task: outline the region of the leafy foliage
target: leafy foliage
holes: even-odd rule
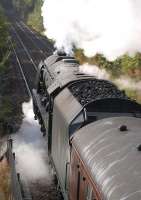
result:
[[[36,30],[36,31],[41,32],[43,31],[43,20],[41,14],[41,7],[43,3],[43,1],[41,0],[12,0],[13,4],[13,6],[15,9],[26,23]]]
[[[10,52],[8,43],[9,39],[8,28],[8,23],[4,15],[3,10],[0,6],[0,87],[0,109],[0,134],[6,134],[7,129],[3,126],[7,123],[12,119],[15,114],[15,111],[13,107],[11,95],[6,94],[6,90],[10,89],[8,88],[7,87],[7,83],[9,83],[9,81],[7,81],[9,66],[9,60]]]
[[[128,89],[125,90],[126,95],[130,97],[131,99],[135,100],[140,103],[141,103],[141,95],[140,91],[139,91]]]
[[[26,18],[26,17],[28,13],[32,9],[34,1],[32,0],[12,0],[13,6],[15,9],[23,19]]]
[[[103,68],[107,70],[111,75],[114,79],[114,77],[118,77],[121,75],[127,75],[135,79],[141,79],[141,54],[139,53],[133,56],[132,57],[126,54],[119,58],[118,58],[114,61],[108,61],[103,55],[99,54],[96,55],[96,56],[89,58],[85,56],[83,50],[81,49],[75,49],[75,56],[80,62],[80,64],[87,63],[95,65],[97,65],[101,68]]]
[[[9,55],[8,44],[7,46],[8,42],[8,24],[6,19],[3,13],[3,11],[1,7],[0,8],[0,72],[4,67],[5,69],[5,63],[7,62]]]
[[[131,57],[127,55],[124,55],[121,59],[122,73],[127,74],[132,77],[138,79],[140,79],[141,77],[141,54],[139,53],[138,52],[135,56]]]
[[[39,32],[43,31],[43,19],[41,15],[41,9],[43,2],[40,0],[36,0],[36,3],[33,10],[28,16],[28,17],[27,21],[28,25],[32,26],[32,28]]]
[[[80,64],[88,63],[93,65],[97,65],[101,68],[103,68],[107,70],[111,75],[111,79],[114,80],[114,78],[117,78],[121,76],[121,75],[125,75],[130,77],[134,79],[135,80],[141,80],[141,54],[139,53],[133,56],[132,57],[126,54],[119,58],[118,58],[114,61],[108,61],[103,55],[99,54],[96,55],[96,56],[89,58],[85,56],[83,50],[81,49],[74,49],[75,55],[75,57],[79,60]],[[137,102],[141,103],[141,96],[140,91],[135,90],[131,89],[125,89],[126,94],[132,99],[136,100]]]
[[[4,16],[2,7],[0,7],[0,48],[5,46],[5,42],[6,44],[8,34],[7,27],[8,26],[5,16]]]
[[[12,103],[11,97],[7,96],[4,96],[2,99],[2,100],[0,108],[0,121],[4,121],[11,117],[14,111],[12,105],[11,107]]]

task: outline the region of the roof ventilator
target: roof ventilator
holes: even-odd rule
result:
[[[140,151],[141,151],[141,145],[140,143],[137,147],[137,150]]]
[[[125,125],[121,125],[119,128],[120,131],[123,132],[128,131],[127,126]]]

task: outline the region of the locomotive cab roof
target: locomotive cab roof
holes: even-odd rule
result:
[[[76,151],[80,157],[85,168],[88,172],[94,184],[102,196],[102,199],[108,200],[131,199],[137,200],[141,199],[141,161],[140,163],[141,157],[140,147],[141,141],[141,136],[140,132],[141,128],[141,120],[133,117],[116,117],[114,118],[109,118],[97,121],[86,126],[81,129],[74,134],[72,140],[72,144]],[[127,128],[121,129],[123,126]]]

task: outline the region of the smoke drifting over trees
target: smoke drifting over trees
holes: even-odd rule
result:
[[[55,42],[55,47],[59,49],[64,49],[68,53],[74,52],[75,56],[79,60],[81,64],[88,63],[91,65],[86,64],[81,66],[80,70],[86,73],[90,73],[103,78],[110,76],[112,79],[116,77],[116,82],[121,83],[121,74],[122,76],[122,81],[125,76],[124,89],[131,83],[130,79],[133,78],[131,89],[139,89],[141,76],[141,25],[140,27],[141,19],[141,0],[76,0],[45,0],[42,8],[42,12],[44,27],[46,31],[45,34]]]
[[[89,57],[96,55],[97,53],[102,54],[109,60],[113,60],[122,55],[128,53],[131,55],[137,52],[141,52],[141,28],[140,24],[141,20],[141,1],[139,0],[99,0],[58,0],[45,0],[42,10],[42,14],[44,19],[44,26],[46,29],[47,36],[55,40],[56,48],[63,48],[69,53],[75,45],[78,48],[84,49],[85,55]]]

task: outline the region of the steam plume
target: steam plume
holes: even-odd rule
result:
[[[42,138],[42,133],[41,135],[39,127],[38,122],[34,120],[34,116],[32,107],[32,103],[31,101],[28,103],[24,103],[23,106],[23,112],[25,117],[24,117],[22,125],[19,131],[15,137],[14,138],[14,150],[16,154],[16,157],[18,169],[21,174],[22,174],[23,178],[25,178],[31,181],[47,177],[50,179],[47,165],[46,161],[47,161],[46,143],[44,142]]]
[[[80,73],[84,73],[85,74],[94,76],[99,79],[109,79],[110,77],[110,76],[106,70],[104,69],[100,69],[98,66],[94,65],[90,65],[86,63],[87,64],[80,65],[79,68]]]
[[[131,55],[138,51],[141,52],[141,25],[140,27],[141,19],[141,0],[76,0],[45,0],[42,9],[42,13],[47,36],[55,40],[55,44],[58,49],[63,48],[65,51],[70,52],[73,46],[84,49],[85,55],[89,57],[93,56],[97,53],[100,53],[107,57],[109,60],[113,60],[119,56],[123,55],[124,53],[128,53]]]
[[[111,78],[110,74],[104,69],[100,69],[98,66],[94,65],[90,65],[86,63],[87,64],[80,65],[79,68],[80,73],[84,73],[85,74],[94,76],[99,79],[101,79],[110,80]],[[134,91],[141,91],[141,81],[136,81],[130,78],[131,77],[123,76],[123,75],[118,78],[112,81],[121,89],[125,89],[123,90],[130,89]]]
[[[115,83],[122,89],[130,89],[134,90],[141,91],[141,81],[138,81],[132,80],[130,77],[122,76],[119,78],[114,80]]]

